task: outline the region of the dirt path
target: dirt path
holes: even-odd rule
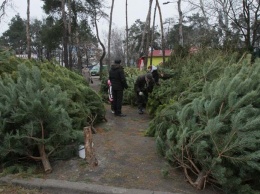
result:
[[[194,194],[198,193],[203,194],[220,194],[210,187],[203,191],[196,190],[186,182],[182,172],[176,169],[175,170],[170,168],[165,160],[157,154],[156,150],[155,139],[150,137],[145,137],[144,132],[147,127],[150,120],[149,116],[147,114],[141,115],[138,114],[136,108],[128,106],[123,106],[122,112],[128,116],[124,117],[115,117],[110,111],[110,106],[106,105],[107,112],[106,117],[108,121],[95,126],[98,131],[98,133],[93,136],[94,146],[99,165],[94,168],[89,168],[83,159],[77,158],[67,161],[59,161],[54,163],[53,166],[54,171],[45,178],[50,178],[89,183],[93,183],[97,184],[128,188],[145,189],[160,191],[176,192],[186,194]],[[94,83],[92,87],[97,90],[100,84],[98,80],[94,78]],[[163,171],[168,171],[169,175],[166,177],[163,176]]]

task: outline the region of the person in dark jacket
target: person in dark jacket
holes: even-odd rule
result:
[[[123,90],[128,88],[124,72],[123,67],[120,65],[121,61],[120,59],[116,59],[115,62],[115,64],[111,66],[111,68],[109,72],[109,79],[112,85],[112,91],[114,111],[115,116],[118,116],[123,117],[127,115],[123,114],[122,114],[121,108],[122,110],[123,93]]]
[[[137,99],[138,111],[139,114],[143,114],[144,113],[143,109],[147,106],[146,105],[148,98],[148,94],[152,92],[153,88],[155,83],[153,77],[151,73],[146,73],[148,74],[138,76],[138,79],[137,77],[134,87],[134,91],[135,89]]]
[[[152,75],[154,79],[156,85],[159,85],[159,74],[156,66],[150,65],[148,68],[148,70]]]

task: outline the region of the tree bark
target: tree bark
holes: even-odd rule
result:
[[[69,59],[69,65],[70,69],[72,69],[72,65],[73,67],[72,62],[72,39],[71,24],[71,17],[72,19],[71,14],[71,0],[68,0],[68,9],[69,13],[68,22],[68,43],[69,57],[68,55]]]
[[[165,49],[164,36],[163,23],[161,11],[158,0],[156,0],[156,3],[158,10],[160,18],[161,33],[162,48],[163,60],[163,65],[165,62]]]
[[[99,32],[97,22],[96,14],[96,10],[95,9],[94,21],[95,23],[96,33],[98,41],[99,42],[101,46],[103,51],[102,55],[100,59],[100,70],[101,73],[102,72],[103,68],[103,60],[106,54],[105,47],[103,43],[101,41],[99,36]],[[102,80],[103,75],[100,73],[100,80]]]
[[[206,180],[206,173],[204,172],[200,172],[194,184],[195,187],[199,190],[201,190],[205,188]]]
[[[113,14],[114,0],[112,0],[112,3],[110,13],[110,19],[109,26],[108,41],[108,67],[110,70],[111,62],[110,49],[111,35],[112,22]]]
[[[67,23],[65,9],[65,0],[62,0],[62,12],[63,28],[63,56],[64,66],[67,68],[69,68],[68,63],[68,43],[67,28]]]
[[[30,0],[27,0],[27,23],[26,27],[27,41],[27,49],[28,59],[31,59],[31,43],[30,28]]]
[[[77,50],[77,66],[79,70],[81,69],[83,64],[82,63],[82,54],[80,46],[79,35],[79,34],[80,33],[76,32],[76,36]],[[76,29],[77,32],[78,29]]]
[[[129,65],[129,49],[128,46],[129,48],[128,41],[129,41],[128,38],[128,32],[129,34],[128,25],[128,1],[126,0],[126,6],[125,4],[126,14],[126,66]]]
[[[147,15],[145,24],[144,29],[142,34],[142,38],[138,53],[141,54],[141,53],[145,54],[144,51],[145,53],[144,43],[145,37],[148,33],[148,31],[150,27],[149,23],[150,21],[151,5],[151,1],[153,0],[150,0],[149,5],[149,7]]]
[[[92,166],[93,166],[93,167],[98,165],[98,162],[95,156],[93,145],[93,140],[91,127],[90,126],[88,127],[84,127],[84,131],[85,147],[85,158],[88,164]]]
[[[153,24],[152,28],[151,43],[150,42],[151,48],[150,63],[150,65],[152,65],[153,51],[153,46],[154,36],[155,22],[156,15],[157,5],[155,5],[154,10]]]
[[[48,157],[45,151],[45,147],[42,143],[41,145],[38,145],[38,149],[40,154],[40,156],[44,169],[46,173],[50,173],[52,172],[52,168],[49,161]]]
[[[149,16],[148,22],[147,33],[148,31],[147,35],[145,48],[144,53],[146,57],[145,60],[145,70],[147,67],[148,59],[149,51],[149,47],[151,32],[150,28],[151,18],[151,12],[152,4],[153,0],[150,0],[149,5],[149,14],[148,12]]]
[[[179,22],[179,45],[183,47],[183,32],[182,28],[183,18],[183,14],[181,8],[181,0],[178,0],[177,4],[178,3]]]

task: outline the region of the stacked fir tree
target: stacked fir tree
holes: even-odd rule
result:
[[[260,125],[260,61],[258,60],[252,65],[249,57],[238,63],[231,66],[226,67],[224,73],[212,81],[205,82],[201,94],[195,98],[192,92],[186,96],[193,101],[187,101],[175,102],[165,108],[156,116],[151,125],[156,136],[158,149],[173,165],[177,165],[182,167],[189,182],[198,189],[203,189],[207,182],[214,183],[221,186],[228,193],[259,193],[260,160],[260,133],[259,129]]]
[[[11,55],[0,53],[0,67],[1,72],[0,83],[0,162],[2,168],[8,167],[15,170],[24,169],[26,163],[31,160],[36,160],[41,161],[46,172],[51,172],[52,170],[49,159],[64,159],[69,158],[78,153],[78,145],[83,142],[83,127],[93,122],[97,122],[104,118],[105,110],[101,97],[86,84],[81,76],[55,64],[47,63],[43,64],[35,61],[16,59]],[[90,119],[97,118],[94,121]],[[20,164],[20,166],[14,167]]]

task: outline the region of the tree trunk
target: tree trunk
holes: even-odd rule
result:
[[[69,65],[70,69],[72,69],[72,65],[73,67],[72,62],[72,41],[71,26],[71,17],[72,19],[71,14],[71,0],[68,0],[68,9],[69,13],[68,22],[69,20],[68,25],[68,46],[69,50],[68,48],[69,52]]]
[[[91,127],[90,126],[88,127],[84,127],[84,132],[85,148],[85,158],[88,164],[92,166],[97,166],[98,164],[98,162],[95,156],[93,145],[93,140]]]
[[[82,64],[83,66],[82,61],[82,52],[80,47],[79,34],[80,33],[76,32],[76,36],[77,50],[77,66],[79,70],[82,69]]]
[[[142,34],[142,38],[138,53],[144,55],[145,50],[144,45],[145,36],[148,34],[148,31],[150,27],[149,24],[150,19],[151,5],[151,1],[153,0],[150,0],[149,5],[149,7],[147,15],[145,24],[144,29]],[[142,57],[141,55],[140,57]]]
[[[128,31],[129,33],[128,26],[128,1],[126,0],[126,6],[125,4],[126,8],[125,6],[126,12],[126,66],[130,65],[129,64],[129,49],[128,46],[129,48],[128,41],[129,41],[128,38]]]
[[[101,46],[103,51],[102,55],[100,59],[100,73],[101,71],[100,76],[100,80],[102,80],[103,74],[102,76],[103,66],[103,60],[106,54],[105,47],[103,43],[101,41],[99,36],[99,32],[97,22],[96,14],[95,12],[94,19],[95,25],[97,38],[99,43],[100,43]]]
[[[62,0],[62,12],[63,28],[63,56],[64,66],[67,68],[69,68],[68,63],[68,44],[67,29],[67,23],[66,19],[65,6],[65,0]]]
[[[150,46],[151,44],[151,50],[150,61],[150,65],[152,65],[153,52],[153,48],[154,34],[155,23],[156,13],[157,7],[155,4],[154,10],[153,25],[152,30],[151,41]]]
[[[156,0],[156,3],[158,10],[160,18],[161,33],[162,48],[163,60],[163,65],[165,62],[165,49],[164,36],[163,23],[161,11],[158,0]]]
[[[27,41],[27,49],[28,59],[31,59],[31,44],[30,29],[30,0],[27,0],[27,23],[26,27]]]
[[[201,172],[200,172],[194,184],[196,188],[196,189],[201,190],[205,188],[206,174],[207,173]]]
[[[111,62],[110,49],[111,35],[112,22],[113,14],[114,0],[112,0],[112,3],[110,13],[110,19],[109,26],[108,41],[108,67],[110,70]]]
[[[42,143],[41,145],[38,145],[38,149],[40,154],[40,156],[44,169],[46,173],[50,173],[52,172],[52,168],[49,161],[48,156],[47,156],[45,151],[45,147]]]
[[[151,19],[151,9],[153,0],[150,0],[149,5],[149,10],[148,15],[149,13],[148,25],[147,30],[148,28],[147,33],[148,31],[147,36],[146,43],[144,53],[146,57],[145,59],[145,63],[144,65],[146,70],[148,61],[149,50],[149,46],[151,33],[150,27]]]
[[[178,7],[179,19],[179,45],[183,47],[183,32],[182,27],[183,19],[183,15],[181,9],[181,0],[177,0],[179,1],[176,3],[178,3]]]

